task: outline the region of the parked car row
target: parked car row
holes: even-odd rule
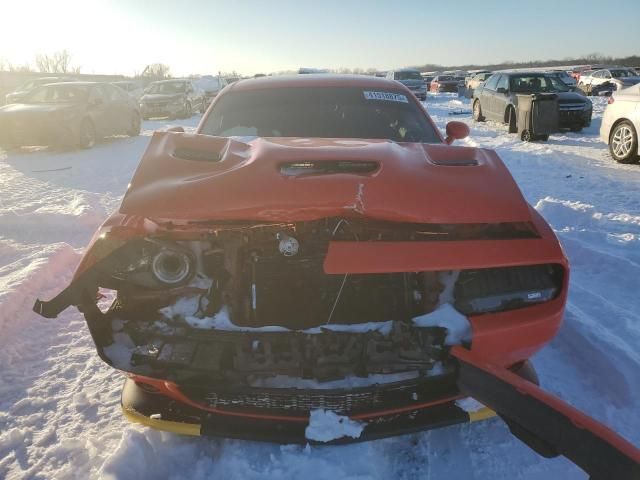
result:
[[[228,83],[223,77],[218,77],[215,89],[206,90],[190,79],[175,79],[152,82],[145,89],[139,81],[129,80],[113,82],[81,82],[68,77],[42,77],[27,82],[6,96],[6,105],[0,107],[0,147],[9,148],[31,145],[40,145],[91,148],[99,138],[118,134],[139,135],[142,120],[157,117],[188,118],[198,111],[204,113],[213,96]],[[213,85],[205,82],[205,86]]]

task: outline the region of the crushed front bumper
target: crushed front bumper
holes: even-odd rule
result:
[[[129,421],[142,424],[157,429],[187,435],[196,435],[244,439],[280,443],[320,443],[305,439],[305,431],[308,423],[308,417],[285,416],[263,412],[229,409],[204,410],[182,403],[140,383],[129,377],[125,382],[121,401],[123,413]],[[485,419],[494,416],[494,412],[486,407],[471,413],[465,411],[456,405],[455,401],[461,394],[449,392],[449,395],[418,404],[399,406],[376,412],[371,412],[362,421],[367,424],[359,438],[343,437],[321,444],[340,444],[372,440]],[[357,420],[361,420],[361,416],[351,417]]]

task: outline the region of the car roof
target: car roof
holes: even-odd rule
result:
[[[289,88],[304,87],[349,87],[372,88],[383,88],[394,89],[403,88],[397,81],[379,77],[363,75],[315,74],[302,75],[274,76],[240,80],[232,84],[229,88],[233,91],[245,91],[265,89]]]
[[[155,84],[164,83],[183,82],[188,82],[192,80],[188,79],[183,79],[177,78],[175,79],[168,79],[151,82],[151,83]]]
[[[522,72],[524,71],[515,72],[511,71],[513,72],[502,72],[503,75],[516,76],[549,76],[549,72],[543,71],[532,71]]]
[[[56,81],[42,86],[61,85],[65,85],[84,86],[88,86],[103,85],[107,83],[105,82],[99,82],[79,81],[75,81],[71,80],[73,81]]]

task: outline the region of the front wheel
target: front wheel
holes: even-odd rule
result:
[[[476,100],[473,104],[473,119],[477,122],[483,122],[484,120],[482,113],[481,105],[479,100]]]
[[[516,117],[515,110],[513,107],[509,107],[507,113],[508,132],[511,133],[517,133],[518,129],[517,128],[517,121]]]
[[[77,143],[80,148],[87,149],[91,148],[95,145],[96,141],[96,135],[95,128],[92,121],[89,119],[84,119],[81,124]]]
[[[638,150],[638,138],[637,133],[631,123],[627,121],[623,121],[616,125],[610,133],[609,144],[609,150],[611,155],[617,162],[626,164],[639,162],[637,154]]]

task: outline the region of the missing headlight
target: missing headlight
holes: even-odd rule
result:
[[[458,311],[467,315],[473,315],[514,309],[548,301],[556,297],[561,290],[563,278],[563,271],[562,266],[550,264],[540,265],[468,270],[462,271],[455,286],[455,306]]]

